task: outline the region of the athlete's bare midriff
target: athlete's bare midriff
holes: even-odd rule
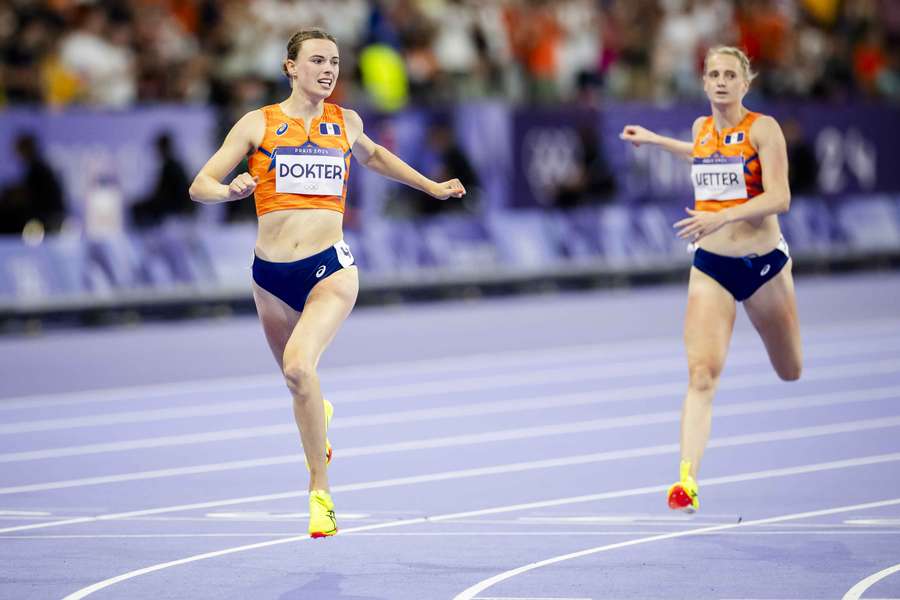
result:
[[[292,262],[316,254],[341,240],[343,236],[342,229],[343,213],[326,209],[290,209],[270,212],[260,216],[255,253],[262,259],[274,262]]]
[[[781,232],[777,216],[769,215],[760,219],[752,221],[738,221],[724,225],[721,229],[701,239],[697,246],[711,252],[725,256],[740,257],[754,254],[763,255],[773,250],[777,245],[781,237]]]

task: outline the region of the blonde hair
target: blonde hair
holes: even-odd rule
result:
[[[744,77],[749,84],[758,75],[751,68],[750,61],[746,54],[739,48],[730,46],[717,46],[708,50],[704,60],[703,72],[705,77],[709,60],[716,55],[722,54],[736,58],[739,62],[741,66],[741,70]]]
[[[287,45],[287,58],[282,65],[282,69],[285,75],[290,77],[287,67],[287,60],[296,60],[303,42],[309,39],[324,39],[332,42],[337,46],[337,41],[332,35],[321,29],[316,28],[297,31],[290,39]]]

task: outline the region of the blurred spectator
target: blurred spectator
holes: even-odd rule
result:
[[[60,54],[63,66],[78,76],[80,82],[79,97],[86,103],[100,106],[125,107],[135,102],[137,89],[135,77],[134,58],[129,42],[132,33],[130,24],[126,21],[111,22],[104,8],[99,5],[83,5],[79,8],[80,14],[77,27],[63,39]]]
[[[559,208],[568,209],[587,204],[604,204],[610,201],[615,190],[615,181],[596,133],[595,124],[597,120],[595,115],[592,120],[579,126],[577,132],[580,143],[580,150],[576,167],[572,176],[556,188],[554,203]]]
[[[7,100],[12,103],[31,103],[40,102],[42,98],[40,78],[35,77],[44,56],[48,53],[53,35],[47,20],[36,14],[25,14],[16,19],[12,16],[11,20],[16,20],[19,28],[17,37],[3,48],[3,61],[5,69],[5,83]],[[10,18],[9,13],[5,13],[5,18]]]
[[[723,44],[744,46],[761,76],[753,93],[770,97],[812,95],[835,102],[859,94],[890,96],[891,51],[900,36],[900,2],[889,0],[495,0],[317,0],[189,1],[106,0],[102,2],[0,2],[0,91],[5,102],[58,105],[75,102],[115,108],[141,102],[210,102],[224,108],[240,104],[241,84],[250,78],[262,87],[265,103],[285,96],[288,88],[279,68],[286,40],[296,29],[320,25],[338,37],[342,54],[342,76],[334,99],[359,108],[374,106],[389,109],[404,103],[407,78],[410,102],[436,104],[497,95],[515,103],[533,103],[573,100],[579,92],[578,82],[597,81],[603,98],[664,101],[698,97],[701,61],[707,47]],[[377,80],[386,65],[392,71],[388,81]]]
[[[787,147],[789,170],[789,184],[792,193],[798,195],[810,194],[817,192],[818,168],[818,162],[812,145],[806,136],[799,121],[795,118],[790,118],[782,121],[782,127]]]
[[[887,56],[884,41],[883,31],[875,24],[871,24],[864,29],[860,41],[855,47],[853,55],[853,64],[854,76],[861,89],[870,94],[874,94],[877,90],[876,84],[878,79],[887,66]]]
[[[149,196],[132,206],[132,216],[134,224],[140,228],[157,225],[167,217],[174,215],[192,215],[196,205],[190,198],[188,191],[190,183],[184,168],[173,152],[172,139],[169,133],[163,133],[155,140],[159,162],[159,170],[153,190]]]
[[[47,233],[59,231],[65,217],[65,211],[59,179],[41,154],[34,136],[29,133],[19,134],[15,141],[14,150],[23,166],[23,177],[4,191],[0,203],[0,233],[16,234],[21,233],[27,223],[34,221]]]
[[[891,100],[896,103],[900,102],[900,45],[895,44],[891,49],[884,69],[882,69],[877,78],[876,83],[877,89],[880,95]]]
[[[422,173],[435,181],[446,181],[452,178],[458,178],[467,190],[466,196],[461,200],[451,198],[444,201],[436,200],[432,197],[419,192],[411,191],[414,205],[413,210],[415,215],[425,216],[462,210],[473,212],[477,210],[479,200],[478,177],[469,160],[457,143],[453,129],[438,117],[428,133],[427,148],[421,160]]]
[[[813,96],[827,100],[839,102],[844,101],[853,93],[853,75],[852,66],[849,59],[849,44],[844,37],[833,33],[827,45],[828,53],[825,58],[821,76],[815,83],[812,90]]]

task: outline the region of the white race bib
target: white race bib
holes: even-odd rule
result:
[[[711,156],[704,158],[694,158],[691,174],[696,200],[701,201],[718,201],[744,199],[748,197],[744,172],[744,162],[742,157]]]
[[[354,264],[354,258],[348,245],[342,240],[334,245],[337,255],[338,260],[342,267],[346,268]]]
[[[318,147],[313,145],[306,145],[297,147],[278,147],[276,154],[276,192],[311,195],[342,196],[346,165],[343,154],[339,149]]]

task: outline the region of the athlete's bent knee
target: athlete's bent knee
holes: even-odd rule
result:
[[[719,370],[707,364],[696,364],[689,367],[689,384],[692,390],[703,392],[708,392],[715,388],[719,375]]]
[[[315,367],[310,363],[306,361],[295,360],[285,361],[283,370],[285,380],[296,401],[304,399],[308,394],[309,387],[311,382],[316,376]]]

